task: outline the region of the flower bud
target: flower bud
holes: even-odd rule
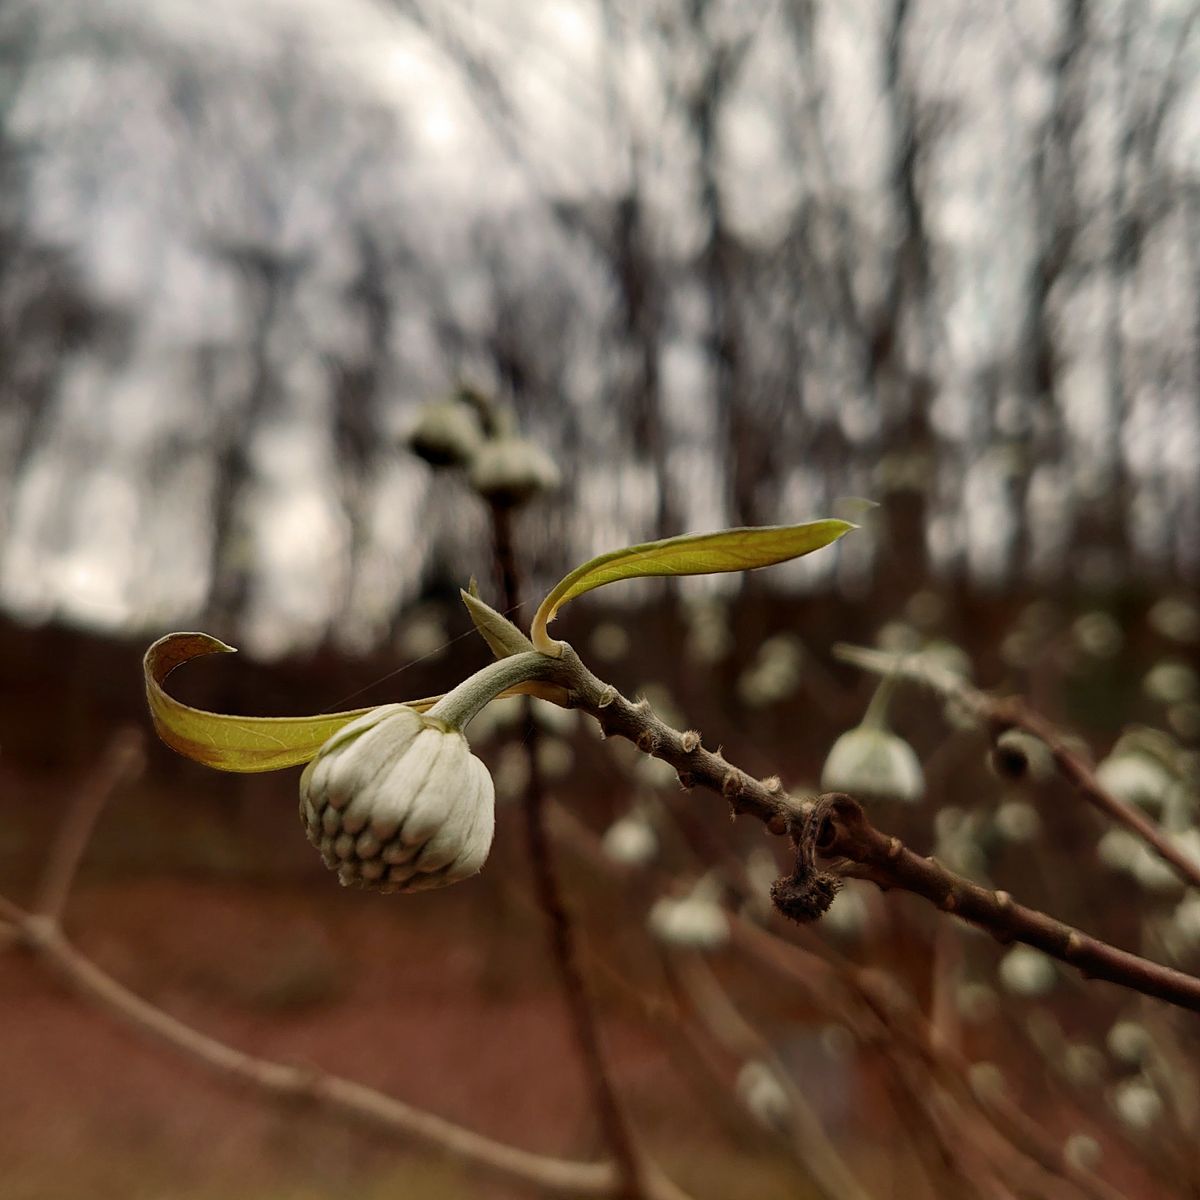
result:
[[[488,442],[482,447],[471,465],[470,482],[479,493],[494,504],[504,507],[520,505],[539,494],[557,489],[561,482],[561,473],[552,458],[537,444],[522,438],[504,436]]]
[[[689,894],[680,898],[662,897],[654,904],[649,915],[649,926],[653,934],[669,945],[698,949],[715,949],[725,944],[729,937],[729,921],[711,880],[702,878]]]
[[[1162,1099],[1150,1084],[1139,1079],[1130,1079],[1118,1085],[1112,1095],[1112,1103],[1118,1117],[1127,1127],[1136,1132],[1143,1132],[1156,1123],[1161,1116],[1164,1107]]]
[[[1012,994],[1029,997],[1040,997],[1054,989],[1058,976],[1052,959],[1035,948],[1023,945],[1016,945],[1000,961],[999,973],[1002,984]]]
[[[606,856],[620,865],[635,867],[644,865],[654,859],[659,849],[658,837],[653,826],[643,811],[635,808],[611,825],[603,836],[602,847]]]
[[[912,747],[899,736],[884,729],[872,728],[862,725],[850,730],[835,741],[822,770],[821,786],[824,791],[839,791],[868,797],[893,798],[912,803],[919,800],[923,792],[924,782],[920,764]]]
[[[1170,738],[1156,730],[1134,729],[1120,737],[1109,756],[1096,768],[1097,782],[1117,799],[1128,805],[1139,807],[1155,818],[1162,817],[1167,797],[1176,778],[1173,762],[1173,747]]]
[[[476,875],[487,858],[494,830],[494,793],[492,780],[482,762],[471,754],[464,735],[399,704],[376,708],[340,729],[322,748],[300,778],[300,813],[308,838],[318,848],[327,867],[337,870],[340,883],[383,892],[414,891],[446,885]]]
[[[1102,1157],[1102,1148],[1095,1139],[1085,1134],[1075,1133],[1068,1138],[1064,1146],[1063,1153],[1064,1161],[1077,1170],[1095,1171],[1100,1164]]]
[[[450,467],[467,465],[473,460],[483,441],[483,433],[476,414],[467,404],[455,399],[435,402],[423,406],[406,441],[412,452],[434,467]]]
[[[750,1060],[742,1067],[737,1077],[736,1090],[740,1101],[757,1121],[766,1128],[779,1132],[786,1131],[792,1112],[792,1106],[786,1089],[771,1066],[758,1060]]]

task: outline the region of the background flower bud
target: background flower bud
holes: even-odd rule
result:
[[[475,457],[470,470],[470,482],[479,493],[494,504],[506,507],[522,504],[539,494],[556,489],[561,484],[561,474],[553,460],[540,446],[524,438],[502,437],[485,443]]]
[[[859,726],[840,736],[832,747],[822,770],[821,785],[825,791],[840,791],[870,797],[893,798],[914,803],[922,796],[924,781],[921,767],[913,748],[897,735],[882,729]]]
[[[444,400],[425,405],[419,412],[414,426],[408,435],[407,444],[413,453],[434,467],[464,466],[472,461],[483,442],[483,434],[478,417],[471,407],[458,400]]]

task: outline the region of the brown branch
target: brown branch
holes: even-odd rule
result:
[[[1143,839],[1175,872],[1186,885],[1200,888],[1200,864],[1182,852],[1155,823],[1131,805],[1123,804],[1100,784],[1091,765],[1067,744],[1054,725],[1017,697],[997,698],[973,687],[954,673],[922,659],[920,655],[900,655],[848,645],[834,646],[834,655],[852,665],[871,672],[904,676],[960,703],[987,726],[993,740],[1008,729],[1019,729],[1041,740],[1049,750],[1059,771],[1094,808]]]
[[[826,857],[842,856],[855,865],[844,872],[871,880],[884,889],[898,888],[918,894],[938,908],[984,928],[1001,942],[1021,941],[1078,970],[1086,978],[1102,979],[1200,1013],[1200,979],[1150,961],[1089,936],[1045,914],[1018,904],[1007,892],[991,890],[956,874],[932,858],[917,856],[898,839],[876,830],[853,798],[836,794],[820,798],[825,814],[815,848]]]
[[[18,928],[24,944],[88,1000],[219,1075],[248,1085],[255,1090],[278,1100],[311,1104],[329,1113],[395,1135],[406,1136],[492,1174],[551,1193],[619,1198],[621,1181],[612,1164],[575,1162],[536,1154],[494,1140],[353,1081],[312,1069],[254,1057],[196,1030],[133,993],[85,957],[65,939],[55,922],[44,916],[25,913],[9,901],[0,899],[0,912]],[[681,1193],[667,1181],[649,1173],[645,1191],[650,1200],[679,1200]]]
[[[536,896],[546,921],[551,953],[584,1072],[591,1090],[595,1113],[619,1175],[621,1200],[642,1200],[646,1193],[642,1180],[646,1170],[629,1122],[615,1088],[600,1039],[599,1026],[580,966],[576,932],[564,898],[547,824],[546,797],[537,756],[540,733],[533,714],[532,700],[523,700],[524,743],[530,772],[523,804],[526,821],[526,837]],[[512,509],[495,501],[489,505],[492,522],[494,554],[501,579],[505,608],[514,615],[521,606],[520,576],[512,532]]]
[[[870,1196],[847,1166],[826,1133],[816,1112],[801,1089],[797,1086],[773,1049],[743,1016],[702,957],[692,952],[663,956],[667,967],[682,986],[694,1010],[703,1020],[710,1032],[732,1052],[747,1060],[757,1060],[769,1066],[786,1094],[791,1119],[790,1137],[796,1157],[809,1173],[816,1188],[830,1200],[870,1200]]]
[[[965,1086],[969,1062],[961,1053],[946,1044],[910,998],[875,972],[829,956],[828,947],[822,947],[822,956],[782,938],[740,917],[730,918],[735,944],[759,963],[800,987],[812,989],[817,980],[833,978],[883,1027],[889,1044],[909,1046],[935,1076],[965,1103],[978,1106],[1016,1148],[1047,1171],[1065,1177],[1082,1193],[1096,1200],[1123,1200],[1123,1195],[1094,1172],[1065,1158],[1060,1144],[1016,1104],[1000,1094],[980,1094]]]
[[[1200,1011],[1200,979],[1121,950],[1014,901],[1008,893],[988,890],[932,861],[913,854],[899,841],[874,829],[851,797],[825,797],[815,802],[790,798],[776,777],[759,781],[703,746],[697,731],[680,732],[662,722],[644,699],[634,703],[596,677],[565,643],[562,655],[547,666],[547,677],[567,689],[570,704],[594,715],[606,736],[621,736],[674,767],[684,788],[700,784],[723,795],[734,814],[747,813],[763,821],[772,833],[790,833],[798,845],[798,859],[811,858],[816,851],[828,858],[842,856],[862,869],[841,866],[842,874],[858,874],[883,886],[916,892],[943,910],[991,931],[1001,942],[1022,941],[1079,970],[1085,977],[1102,979],[1194,1011]],[[807,873],[779,883],[790,885],[786,899],[793,912],[808,907],[807,917],[817,917],[836,891],[828,873],[815,871],[810,862],[801,862]]]
[[[98,818],[113,793],[119,786],[136,778],[145,769],[144,735],[135,729],[122,729],[114,736],[99,762],[73,797],[48,853],[41,875],[33,908],[34,912],[54,922],[60,921],[79,865]]]

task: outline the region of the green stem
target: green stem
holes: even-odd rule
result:
[[[898,673],[894,670],[883,676],[870,701],[860,725],[866,728],[885,731],[889,729],[887,714],[890,701],[898,680]]]
[[[426,713],[428,717],[460,731],[492,700],[506,690],[522,683],[545,677],[552,665],[543,654],[531,651],[507,657],[491,663],[465,680],[444,696]]]

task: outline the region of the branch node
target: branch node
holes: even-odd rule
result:
[[[886,853],[886,857],[889,861],[893,861],[899,858],[903,850],[903,844],[897,836],[891,836],[888,842]]]
[[[648,728],[642,730],[638,735],[636,739],[636,745],[639,750],[648,755],[653,755],[659,747],[660,741],[658,733],[652,729]]]
[[[836,797],[821,797],[805,815],[802,821],[793,824],[792,831],[796,846],[796,857],[792,876],[775,880],[770,893],[773,904],[784,915],[799,923],[807,923],[815,920],[825,913],[842,886],[843,881],[832,873],[818,870],[816,866],[817,847],[827,820],[833,811]]]
[[[596,701],[596,707],[600,709],[604,709],[610,706],[616,699],[618,695],[617,689],[611,685],[605,685],[602,689]]]
[[[775,796],[783,791],[781,778],[777,775],[772,775],[761,780],[761,784],[766,791]]]
[[[701,736],[699,732],[695,730],[688,730],[681,734],[681,746],[684,753],[690,754],[699,748],[701,741]]]

